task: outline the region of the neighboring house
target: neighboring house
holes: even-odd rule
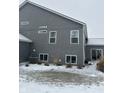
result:
[[[101,57],[103,57],[104,53],[104,38],[88,38],[88,42],[85,48],[85,50],[86,60],[89,61],[99,59]]]
[[[64,64],[65,64],[84,65],[85,63],[86,58],[85,51],[87,44],[88,39],[87,32],[87,28],[86,24],[77,20],[64,15],[52,10],[34,3],[26,0],[26,1],[21,4],[19,10],[19,32],[31,40],[32,40],[32,43],[29,49],[30,49],[30,56],[29,54],[28,58],[34,58],[41,62],[47,62],[51,63],[55,61],[56,60],[60,61]]]

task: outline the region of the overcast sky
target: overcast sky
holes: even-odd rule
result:
[[[104,0],[29,0],[32,1],[46,7],[61,13],[76,19],[78,20],[86,23],[88,28],[87,27],[88,31],[88,37],[93,38],[103,38],[104,36]],[[20,0],[20,4],[24,1],[26,0]]]

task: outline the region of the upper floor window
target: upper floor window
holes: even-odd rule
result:
[[[20,25],[29,25],[29,21],[22,21],[21,20]]]
[[[70,43],[73,44],[79,44],[79,30],[71,30],[70,33]]]
[[[49,34],[49,44],[56,44],[57,32],[55,31],[50,31]]]

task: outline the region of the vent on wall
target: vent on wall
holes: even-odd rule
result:
[[[39,29],[38,34],[47,33],[47,30],[40,30]]]
[[[42,28],[47,29],[47,25],[43,26],[39,26],[39,29],[44,29]]]
[[[29,21],[22,21],[21,20],[20,25],[29,25]]]

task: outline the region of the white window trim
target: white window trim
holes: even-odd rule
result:
[[[49,58],[49,54],[47,53],[39,53],[39,61],[42,61],[40,59],[40,55],[47,55],[48,56],[47,61],[42,60],[45,62],[48,62]]]
[[[56,44],[57,38],[57,31],[49,31],[49,44]],[[50,38],[50,33],[52,32],[56,32],[55,39],[55,43],[51,43],[50,40],[51,36]]]
[[[77,64],[77,55],[72,55],[66,54],[65,57],[65,63],[68,64]],[[76,58],[76,63],[67,63],[66,61],[66,57],[69,56],[75,56]]]
[[[101,50],[102,57],[103,55],[103,49],[101,48],[91,48],[90,51],[90,56],[91,60],[93,60],[92,57],[92,50]]]
[[[79,30],[71,30],[70,33],[70,44],[79,44]],[[72,37],[72,31],[78,31],[78,43],[72,43],[71,39]]]

